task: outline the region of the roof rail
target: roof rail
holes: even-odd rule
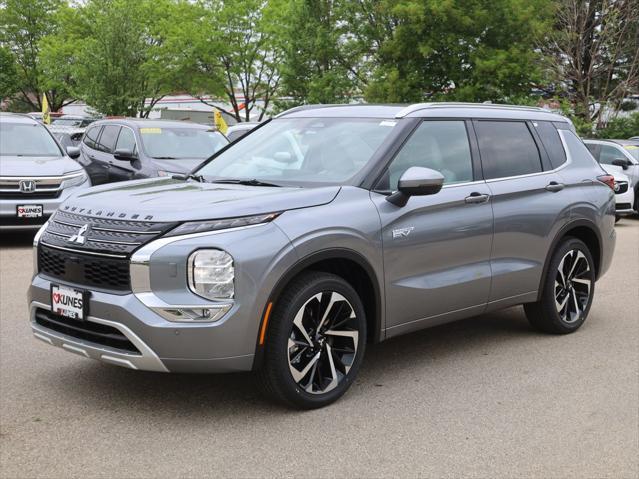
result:
[[[421,103],[410,105],[398,112],[395,116],[397,118],[402,118],[407,116],[412,113],[427,109],[447,107],[476,108],[508,109],[513,110],[536,111],[548,111],[540,107],[523,106],[502,104],[482,103],[458,102],[432,102],[430,103]]]
[[[305,105],[301,105],[287,110],[275,116],[274,118],[279,118],[295,112],[324,108],[340,107],[353,106],[361,106],[367,104],[309,104]]]

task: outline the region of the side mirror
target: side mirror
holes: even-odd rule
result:
[[[119,160],[129,161],[133,161],[137,159],[136,155],[134,154],[133,150],[124,148],[114,150],[113,157]]]
[[[398,191],[387,197],[387,201],[397,206],[402,207],[406,204],[410,196],[422,196],[436,194],[441,190],[444,182],[444,176],[440,173],[432,169],[420,167],[411,167],[402,174],[398,182]]]
[[[621,167],[621,168],[625,170],[629,167],[631,163],[628,159],[622,158],[617,158],[619,159],[614,159],[611,164],[615,166]]]
[[[78,147],[72,146],[67,146],[66,148],[66,152],[69,157],[73,159],[75,159],[79,158],[80,154],[80,150]]]

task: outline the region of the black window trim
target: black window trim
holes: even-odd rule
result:
[[[545,154],[545,149],[541,150],[537,138],[531,130],[532,129],[531,120],[523,119],[493,118],[472,118],[473,126],[478,123],[483,121],[498,122],[511,122],[524,123],[531,135],[538,151],[540,162],[541,171],[532,173],[486,179],[484,174],[484,179],[487,183],[528,177],[533,176],[543,175],[553,171],[544,169],[544,163],[542,157],[542,150]],[[567,163],[564,163],[558,168],[562,168]],[[483,161],[482,163],[482,173],[483,171]],[[481,159],[481,150],[479,153]]]
[[[102,125],[102,129],[98,140],[97,141],[96,146],[102,146],[100,143],[101,138],[104,134],[104,130],[108,127],[114,126],[119,128],[117,135],[115,138],[114,148],[117,143],[117,139],[118,139],[121,131],[122,125],[118,123],[108,123]],[[114,150],[112,151],[106,151],[102,149],[98,148],[95,149],[98,151],[109,155],[113,155]]]
[[[85,146],[94,150],[99,151],[96,147],[98,143],[102,133],[104,124],[98,124],[93,127],[89,127],[83,136],[82,142]],[[88,145],[85,140],[88,136],[89,131],[94,128],[99,131],[98,132],[95,141],[94,146]]]

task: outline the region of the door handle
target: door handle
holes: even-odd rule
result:
[[[472,192],[469,196],[465,198],[465,202],[468,204],[477,204],[484,203],[488,201],[490,197],[490,195],[477,192]]]
[[[548,191],[553,192],[558,192],[564,189],[565,185],[561,183],[558,183],[554,181],[552,181],[544,188]]]

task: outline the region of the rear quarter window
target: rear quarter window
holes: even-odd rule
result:
[[[553,169],[557,168],[566,162],[567,157],[557,130],[551,121],[535,121],[533,123],[538,133],[544,147],[549,156]]]

